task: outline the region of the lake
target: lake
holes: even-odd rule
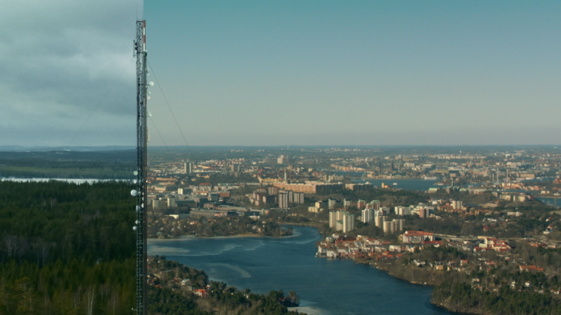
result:
[[[283,238],[248,237],[186,238],[172,240],[148,240],[148,251],[150,255],[165,255],[167,258],[205,271],[212,280],[223,281],[242,290],[248,288],[257,293],[266,293],[273,289],[282,290],[286,293],[292,289],[300,295],[301,303],[299,309],[310,314],[333,315],[346,314],[353,315],[366,314],[452,314],[451,312],[435,307],[429,303],[432,287],[412,284],[390,277],[385,273],[367,265],[357,264],[350,260],[332,260],[315,257],[316,248],[315,243],[322,238],[316,228],[293,226],[294,236]]]
[[[133,179],[97,179],[89,178],[91,179],[73,178],[26,178],[4,177],[0,177],[0,181],[19,182],[42,182],[57,181],[71,183],[80,185],[85,183],[92,184],[100,182],[133,182]]]
[[[442,187],[435,185],[436,181],[435,180],[413,179],[368,179],[366,180],[354,180],[351,182],[358,183],[362,183],[369,182],[374,186],[380,188],[382,183],[389,185],[393,185],[394,188],[398,188],[406,190],[418,190],[426,192],[429,188],[434,187]],[[392,184],[397,183],[397,186]]]

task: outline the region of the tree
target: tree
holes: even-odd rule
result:
[[[300,304],[300,300],[299,296],[295,292],[291,290],[292,291],[289,291],[287,298],[294,306],[298,306]]]

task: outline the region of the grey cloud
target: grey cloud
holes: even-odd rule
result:
[[[82,125],[95,110],[89,121],[98,130],[112,130],[111,123],[130,119],[134,130],[135,108],[135,66],[132,57],[132,43],[135,33],[136,10],[142,10],[142,1],[132,0],[106,1],[82,1],[57,0],[53,1],[9,1],[0,3],[0,87],[3,97],[2,103],[3,113],[0,119],[0,126],[10,134],[33,134],[33,129],[61,134],[77,132],[76,127]],[[122,129],[112,140],[131,141],[130,136],[120,136],[128,133]],[[37,144],[37,137],[32,137],[27,141],[30,145]],[[90,138],[96,138],[96,131],[91,129]],[[100,139],[105,137],[99,132]]]

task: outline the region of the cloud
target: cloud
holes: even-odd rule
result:
[[[77,1],[65,0],[43,1],[21,1],[9,0],[0,2],[0,91],[3,96],[1,122],[1,130],[6,136],[0,144],[40,145],[70,145],[66,141],[76,135],[83,126],[84,134],[78,136],[82,142],[103,145],[109,135],[111,143],[134,144],[134,130],[130,132],[124,128],[134,127],[135,113],[135,61],[132,55],[137,13],[142,16],[142,1],[137,0],[99,1]],[[114,130],[119,131],[112,137],[105,132],[96,132],[96,130]],[[115,126],[116,122],[123,127]]]

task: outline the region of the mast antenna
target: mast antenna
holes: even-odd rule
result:
[[[137,170],[135,171],[137,188],[130,193],[137,198],[136,213],[136,219],[134,229],[136,232],[136,307],[137,314],[147,315],[147,297],[148,293],[147,280],[147,189],[146,183],[147,171],[147,82],[146,78],[147,74],[146,51],[146,20],[136,20],[136,38],[134,42],[134,53],[137,59],[136,63],[137,97]]]

